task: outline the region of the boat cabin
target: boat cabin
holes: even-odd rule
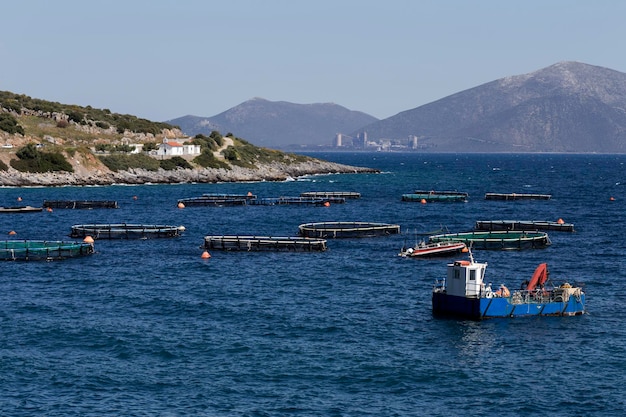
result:
[[[447,270],[446,291],[447,295],[472,298],[480,298],[481,294],[481,290],[484,291],[484,279],[487,263],[477,263],[464,260],[458,260],[448,264]]]

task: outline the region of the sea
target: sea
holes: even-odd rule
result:
[[[0,231],[7,239],[68,240],[72,225],[120,223],[185,226],[182,237],[139,240],[97,240],[91,256],[50,261],[3,261],[0,265],[0,416],[626,416],[626,155],[534,154],[438,154],[377,152],[314,152],[307,155],[335,162],[378,169],[380,173],[316,175],[276,182],[77,187],[0,188],[0,205],[42,206],[44,200],[117,200],[119,209],[59,210],[0,215]],[[478,321],[433,317],[431,310],[432,284],[445,276],[447,264],[468,254],[434,260],[398,257],[399,251],[442,229],[454,232],[471,231],[478,220],[556,220],[574,224],[575,232],[548,232],[552,243],[548,248],[516,251],[473,250],[477,262],[487,262],[487,281],[516,288],[543,262],[548,262],[551,279],[583,286],[587,299],[586,312],[583,316],[494,319]],[[325,252],[231,252],[211,250],[209,259],[202,258],[204,235],[297,236],[300,224],[332,220],[399,224],[401,233],[381,237],[329,239]],[[327,206],[294,205],[178,208],[177,200],[209,193],[232,194],[252,193],[261,197],[297,196],[306,191],[359,192],[362,197]],[[467,191],[467,202],[445,203],[402,202],[401,195],[418,189]],[[487,201],[485,197],[489,193],[550,194],[550,200]]]

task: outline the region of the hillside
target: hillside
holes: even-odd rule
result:
[[[375,172],[369,168],[351,167],[255,146],[243,139],[230,134],[225,136],[214,130],[207,136],[185,137],[178,127],[166,123],[154,122],[128,115],[120,115],[109,111],[50,102],[8,92],[0,92],[0,185],[9,186],[40,185],[80,185],[126,183],[152,183],[209,182],[280,180],[310,174],[349,172]],[[195,145],[199,150],[197,154],[181,156],[157,156],[149,151],[157,148],[166,139],[173,139]]]
[[[576,152],[621,153],[626,152],[626,74],[605,68],[574,62],[562,62],[532,73],[504,78],[469,89],[354,130],[351,135],[366,131],[370,139],[403,139],[412,134],[418,137],[420,149],[443,152]]]
[[[191,136],[199,133],[208,135],[213,129],[224,133],[231,132],[238,136],[244,137],[254,145],[281,149],[296,147],[302,145],[330,145],[338,132],[349,132],[376,121],[374,117],[361,112],[348,110],[344,107],[330,103],[304,104],[296,104],[282,101],[274,102],[259,98],[255,98],[212,117],[186,116],[170,120],[167,123],[179,126],[184,133]]]

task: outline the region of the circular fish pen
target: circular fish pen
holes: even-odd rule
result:
[[[42,260],[49,261],[89,255],[94,253],[94,247],[92,243],[61,241],[45,241],[23,240],[8,240],[0,242],[0,260],[22,260],[26,261],[37,260]]]
[[[544,248],[551,244],[550,240],[547,233],[536,231],[532,232],[522,231],[476,231],[472,232],[453,233],[429,236],[429,242],[433,243],[437,242],[456,241],[463,242],[469,247],[473,249],[498,250],[511,250],[534,249]]]
[[[400,226],[392,224],[365,222],[321,222],[315,223],[300,224],[299,228],[299,235],[310,238],[349,238],[372,237],[385,236],[400,233]]]
[[[184,226],[158,225],[130,224],[123,223],[119,224],[90,224],[76,225],[72,226],[70,236],[76,238],[90,236],[94,239],[140,239],[163,238],[170,238],[179,236],[184,230]]]

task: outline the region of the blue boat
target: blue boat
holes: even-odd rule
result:
[[[565,282],[558,286],[548,281],[549,275],[547,264],[543,263],[538,266],[530,281],[525,281],[520,290],[510,291],[503,283],[497,290],[493,290],[490,282],[485,282],[485,274],[487,263],[481,263],[475,262],[470,251],[470,260],[455,261],[447,265],[447,276],[444,280],[436,282],[432,293],[432,310],[434,315],[445,315],[478,320],[489,318],[506,317],[541,316],[572,316],[585,314],[585,294],[581,287],[577,287]]]

